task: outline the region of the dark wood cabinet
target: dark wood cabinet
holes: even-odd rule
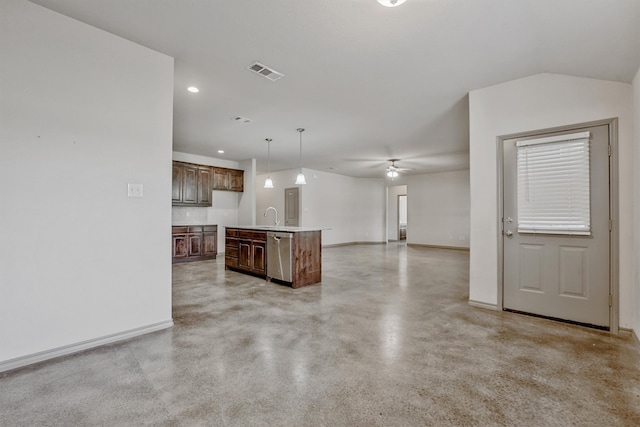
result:
[[[184,168],[179,163],[173,162],[172,185],[172,204],[181,203],[183,199],[182,193],[183,189],[184,175]]]
[[[217,231],[204,231],[202,238],[202,255],[206,257],[211,257],[215,258],[217,254]]]
[[[243,192],[244,171],[235,169],[223,168],[173,161],[172,186],[172,206],[212,207],[212,191],[217,190]]]
[[[234,228],[228,227],[225,232],[225,268],[247,273],[270,280],[267,276],[267,231],[256,230],[252,228]],[[318,283],[322,280],[322,261],[321,230],[316,230],[293,232],[291,252],[292,278],[291,288],[297,288]]]
[[[173,161],[172,188],[172,205],[177,206],[191,206],[212,207],[212,179],[213,171],[213,167]]]
[[[189,225],[185,226],[172,226],[172,263],[210,259],[215,259],[217,255],[217,225]]]
[[[225,237],[225,269],[234,269],[238,268],[239,249],[238,234],[238,230],[226,228]]]
[[[173,246],[172,252],[172,256],[173,260],[180,259],[188,257],[188,249],[186,231],[186,229],[184,233],[178,232],[174,228],[172,236]]]
[[[228,269],[233,269],[245,272],[261,277],[266,277],[266,232],[238,229],[227,228],[225,235],[225,267]]]
[[[321,231],[316,231],[295,232],[292,241],[292,288],[298,288],[312,284],[319,283],[322,279],[322,258]]]
[[[226,168],[213,167],[213,189],[216,190],[230,191],[243,192],[244,172],[243,170],[230,169]]]
[[[197,199],[199,204],[203,204],[207,206],[212,206],[212,179],[213,173],[212,168],[206,167],[198,167],[197,190],[198,188]]]
[[[266,274],[266,254],[265,250],[266,246],[266,241],[246,240],[242,238],[239,242],[239,246],[238,267],[260,275]]]

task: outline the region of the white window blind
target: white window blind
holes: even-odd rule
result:
[[[589,156],[589,131],[572,134],[528,140],[517,141],[517,194],[518,232],[555,234],[590,235],[591,231],[590,218],[590,179]]]

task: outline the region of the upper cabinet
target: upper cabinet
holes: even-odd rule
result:
[[[213,189],[216,190],[243,192],[244,171],[242,170],[214,167],[213,170]]]
[[[212,207],[212,190],[219,190],[243,192],[244,171],[240,170],[207,166],[175,161],[173,162],[172,187],[172,206],[187,206]]]
[[[195,206],[212,207],[212,167],[179,162],[173,162],[172,187],[172,204],[175,206]]]

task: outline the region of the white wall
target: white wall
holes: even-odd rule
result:
[[[387,186],[387,239],[390,241],[397,241],[399,237],[398,234],[398,195],[407,195],[407,186],[404,185]]]
[[[633,119],[632,114],[633,103],[631,85],[622,83],[551,74],[541,74],[470,92],[470,171],[471,209],[470,300],[493,305],[498,304],[498,205],[497,196],[498,174],[496,140],[498,136],[605,119],[619,117],[619,170],[620,288],[620,327],[631,327],[633,314],[634,274],[632,204],[633,197],[632,144]]]
[[[461,248],[469,248],[470,237],[470,217],[469,170],[458,171],[406,176],[408,211],[407,244],[420,244]]]
[[[238,209],[238,225],[256,225],[256,196],[255,192],[256,188],[256,159],[247,159],[239,163],[239,168],[244,170],[244,190],[240,197]]]
[[[267,174],[257,176],[255,185],[256,197],[256,224],[261,225],[273,225],[275,220],[274,212],[270,211],[267,217],[264,217],[265,210],[270,206],[275,207],[278,213],[278,219],[280,225],[284,225],[284,192],[285,188],[299,187],[300,200],[305,186],[298,186],[294,185],[295,179],[299,169],[289,170],[270,173],[274,186],[272,189],[265,189],[264,184]],[[304,214],[301,209],[299,215],[300,224],[302,224]],[[305,171],[308,177],[309,171]]]
[[[309,169],[303,169],[308,184],[300,186],[300,226],[325,228],[322,235],[323,245],[359,242],[385,242],[386,238],[385,199],[386,200],[384,179],[368,179],[356,178]],[[283,218],[284,208],[284,188],[293,187],[298,169],[270,173],[274,185],[274,189],[263,189],[266,174],[257,177],[256,188],[257,224],[272,224],[273,218],[271,212],[267,218],[263,216],[265,209],[270,205],[278,210],[279,218]]]
[[[218,252],[224,252],[224,226],[238,226],[238,216],[240,193],[227,191],[213,191],[212,207],[172,207],[172,225],[209,224],[218,225]],[[178,152],[173,152],[173,160],[211,166],[214,166],[237,169],[242,169],[238,162]],[[245,189],[248,188],[245,181]]]
[[[54,349],[113,336],[121,336],[171,326],[170,210],[173,79],[173,59],[23,0],[3,0],[0,4],[0,158],[2,244],[0,250],[0,370],[53,356]],[[127,183],[144,184],[143,198],[127,198]]]
[[[323,245],[362,242],[387,242],[387,233],[392,241],[398,238],[394,225],[397,217],[397,194],[408,194],[408,243],[469,248],[469,171],[462,171],[417,175],[405,175],[395,180],[394,185],[387,188],[391,181],[383,179],[362,179],[308,169],[304,169],[308,185],[300,186],[301,202],[301,226],[328,228],[323,233]],[[257,176],[257,224],[271,224],[273,220],[272,213],[266,219],[262,215],[268,206],[275,206],[281,219],[284,209],[284,188],[292,187],[298,169],[271,173],[275,189],[263,189],[265,175]],[[395,239],[391,237],[395,229]]]
[[[634,187],[634,208],[633,212],[634,222],[634,234],[635,266],[635,286],[634,307],[633,330],[635,331],[636,337],[640,336],[640,68],[633,79],[633,92],[634,108],[633,115],[634,119],[633,154],[633,167],[634,173],[633,177]]]
[[[386,212],[386,184],[384,178],[354,178],[351,205],[344,205],[345,211],[355,205],[353,210],[355,223],[356,237],[357,242],[386,242],[387,223]],[[328,213],[327,211],[334,208],[330,206],[324,205],[324,213]],[[322,215],[323,211],[317,210]]]

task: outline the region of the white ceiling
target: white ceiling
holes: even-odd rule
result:
[[[640,64],[640,0],[410,0],[396,8],[383,7],[373,0],[35,0],[32,1],[175,58],[174,121],[174,150],[232,160],[256,158],[259,172],[266,172],[267,143],[263,139],[271,137],[271,171],[299,167],[299,127],[303,127],[303,167],[361,177],[382,177],[389,158],[399,158],[398,166],[413,168],[412,174],[468,168],[468,91],[543,72],[558,73],[630,83]],[[286,75],[274,83],[245,69],[256,60]],[[230,120],[237,115],[253,120],[247,124]],[[190,84],[200,88],[198,95],[185,91]]]

